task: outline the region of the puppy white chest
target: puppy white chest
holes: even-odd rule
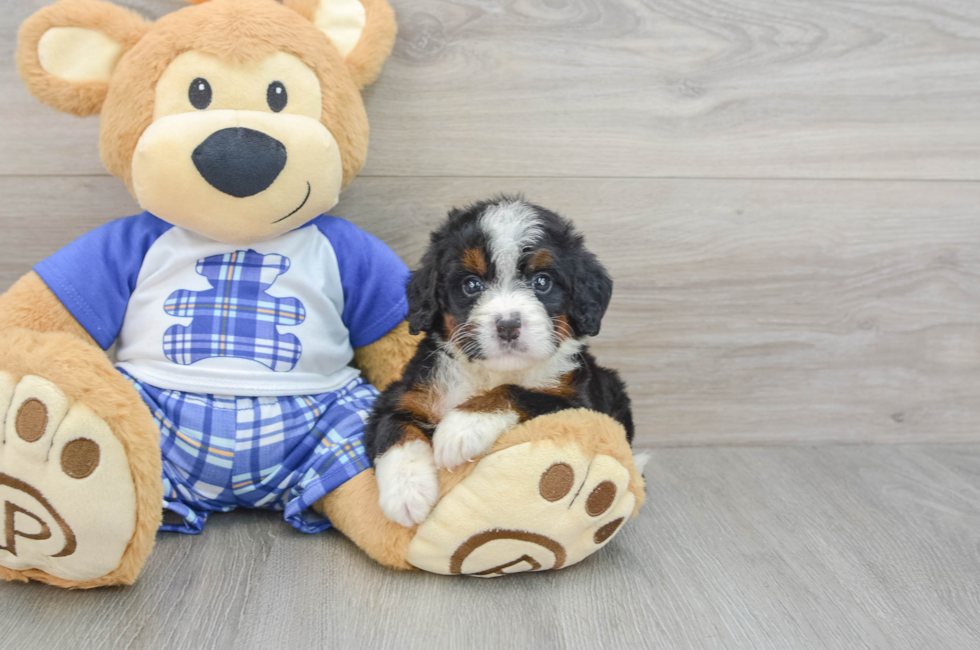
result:
[[[503,385],[514,385],[533,390],[543,390],[559,387],[562,377],[578,368],[577,356],[586,343],[582,340],[569,339],[562,343],[554,355],[542,362],[523,370],[507,371],[496,371],[488,369],[481,361],[470,361],[459,355],[441,351],[437,360],[433,388],[436,395],[436,410],[440,420],[461,404],[471,398]]]

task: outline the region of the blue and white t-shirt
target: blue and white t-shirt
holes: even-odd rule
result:
[[[391,331],[406,316],[408,269],[384,243],[345,220],[323,215],[298,229],[271,240],[244,246],[220,243],[143,213],[108,223],[82,237],[33,267],[58,298],[104,350],[118,338],[118,365],[141,381],[160,388],[199,393],[245,396],[308,395],[336,390],[359,374],[349,366],[354,348],[368,345]]]

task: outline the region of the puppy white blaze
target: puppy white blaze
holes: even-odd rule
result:
[[[407,527],[413,526],[424,521],[438,499],[439,489],[432,448],[424,440],[413,440],[391,448],[376,460],[375,465],[376,478],[379,490],[379,504],[383,512],[391,521]]]
[[[532,245],[543,236],[540,218],[530,205],[517,201],[499,203],[488,208],[480,217],[480,227],[487,235],[492,260],[499,278],[513,282],[522,251],[527,247]]]
[[[579,367],[577,356],[586,343],[578,339],[566,339],[558,347],[555,353],[547,359],[523,368],[500,370],[490,367],[485,360],[470,361],[464,356],[455,354],[449,345],[442,347],[446,354],[437,357],[433,386],[440,396],[438,403],[439,413],[444,416],[457,406],[471,397],[504,384],[512,384],[531,389],[557,388],[563,376]]]
[[[534,245],[543,235],[541,220],[532,206],[518,200],[491,205],[480,217],[479,225],[488,238],[488,246],[495,271],[494,279],[477,302],[470,316],[470,321],[477,325],[475,336],[480,349],[485,353],[487,365],[496,370],[518,370],[554,354],[556,345],[549,315],[534,293],[520,276],[518,266],[524,250]],[[496,328],[497,320],[520,317],[520,335],[516,341],[504,342],[499,339]]]

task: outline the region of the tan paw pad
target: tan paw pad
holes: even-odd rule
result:
[[[28,375],[15,382],[6,374],[0,372],[0,565],[15,570],[38,569],[63,580],[86,581],[103,576],[118,566],[135,529],[136,507],[135,491],[124,449],[106,424],[82,403],[71,403],[54,384],[39,377]]]
[[[439,503],[419,529],[409,548],[408,560],[412,565],[430,572],[491,577],[510,573],[562,568],[577,563],[607,543],[620,529],[633,510],[636,497],[628,490],[630,472],[611,456],[587,454],[574,445],[560,445],[551,440],[517,445],[488,456]]]

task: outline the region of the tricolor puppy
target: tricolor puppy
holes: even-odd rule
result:
[[[569,222],[554,213],[516,199],[500,198],[451,212],[445,224],[432,235],[430,245],[408,286],[410,329],[427,333],[400,381],[391,385],[378,400],[366,430],[366,448],[375,465],[382,509],[391,520],[409,527],[424,520],[438,498],[437,467],[452,468],[487,451],[501,433],[530,418],[570,408],[583,407],[606,413],[622,423],[631,442],[633,433],[630,401],[616,372],[600,367],[586,349],[588,337],[596,335],[612,294],[612,280]]]

